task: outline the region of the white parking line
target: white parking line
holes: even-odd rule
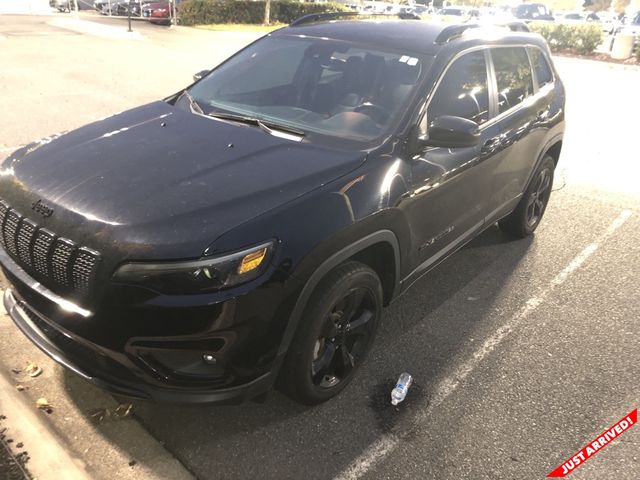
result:
[[[442,404],[474,370],[482,360],[494,350],[513,330],[545,301],[554,288],[562,284],[593,255],[604,241],[615,233],[633,213],[625,209],[594,242],[585,247],[565,268],[552,279],[548,286],[537,295],[529,298],[522,308],[491,336],[474,352],[472,356],[459,366],[453,373],[442,380],[435,389],[430,402],[426,409],[415,417],[415,423],[425,421],[435,408]],[[377,463],[393,451],[403,438],[402,434],[386,434],[372,444],[341,473],[334,480],[356,480],[360,478]]]

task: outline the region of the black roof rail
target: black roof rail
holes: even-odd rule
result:
[[[457,24],[446,26],[437,36],[434,41],[435,44],[443,44],[448,42],[455,38],[459,37],[467,30],[473,28],[477,28],[481,26],[480,24],[476,23],[469,23],[465,24]]]
[[[437,44],[443,44],[461,36],[466,31],[473,28],[492,27],[500,27],[507,28],[513,32],[530,32],[530,30],[526,23],[518,21],[511,21],[513,22],[490,24],[471,23],[451,25],[444,28],[438,35],[434,41]]]
[[[361,17],[363,18],[376,17],[399,18],[405,20],[417,20],[421,19],[418,15],[411,13],[384,14],[368,13],[363,14],[359,12],[354,11],[350,12],[336,12],[314,13],[305,15],[294,20],[289,26],[298,26],[310,23],[322,21],[328,21],[348,17]]]
[[[511,31],[516,32],[530,32],[530,28],[529,27],[525,22],[521,21],[513,21],[500,25],[503,26],[508,27]]]

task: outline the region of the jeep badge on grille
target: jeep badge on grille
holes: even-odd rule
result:
[[[41,215],[46,218],[50,217],[53,213],[53,209],[45,204],[40,200],[34,202],[31,207],[32,209],[33,210]]]

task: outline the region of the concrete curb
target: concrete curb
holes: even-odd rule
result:
[[[7,417],[2,423],[7,427],[7,433],[14,441],[11,446],[19,442],[24,443],[24,451],[28,452],[30,458],[26,467],[33,477],[42,479],[55,478],[69,480],[88,480],[92,478],[87,474],[85,465],[82,460],[73,456],[63,448],[60,440],[43,419],[40,412],[27,403],[25,396],[19,394],[4,375],[0,374],[0,412]],[[13,451],[17,454],[21,452]]]
[[[11,321],[0,301],[0,413],[8,418],[2,422],[16,443],[21,441],[30,457],[27,467],[37,480],[86,480],[155,480],[169,478],[173,480],[193,480],[193,475],[131,415],[124,418],[109,418],[103,421],[96,421],[92,414],[95,410],[108,410],[114,412],[119,403],[112,397],[59,366],[28,340]],[[28,360],[42,368],[41,374],[34,379],[24,372],[24,366]],[[37,409],[35,402],[44,396],[54,408],[50,415]],[[0,284],[0,299],[5,292]],[[21,392],[16,387],[19,383],[23,387]]]

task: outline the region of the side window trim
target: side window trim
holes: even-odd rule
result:
[[[491,123],[494,113],[498,111],[493,109],[497,104],[493,105],[491,81],[488,52],[490,47],[483,45],[470,48],[462,51],[453,56],[443,69],[427,97],[420,111],[417,124],[423,133],[427,133],[428,127],[428,121],[427,114],[430,103],[435,96],[445,76],[452,65],[458,60],[468,54],[479,51],[484,51],[485,65],[487,76],[489,103],[489,117],[486,123],[479,126],[481,130],[487,124]]]
[[[497,83],[493,61],[489,48],[484,48],[486,66],[487,66],[488,91],[489,95],[489,120],[484,124],[492,124],[493,119],[497,117],[499,113],[498,100],[498,93]],[[484,126],[483,124],[480,128]]]
[[[538,78],[537,77],[537,72],[534,66],[530,48],[525,48],[525,52],[527,56],[532,77],[533,87],[533,96],[535,96],[539,90]]]

